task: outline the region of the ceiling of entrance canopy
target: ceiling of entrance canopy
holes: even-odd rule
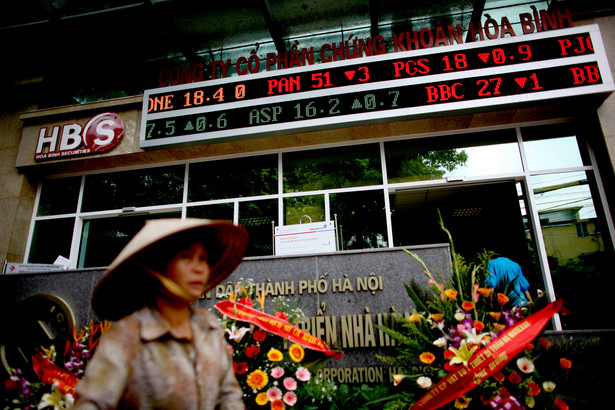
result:
[[[260,53],[290,50],[292,46],[307,47],[359,38],[373,37],[379,34],[390,40],[391,32],[421,29],[417,22],[422,19],[425,27],[460,23],[465,30],[471,20],[484,19],[489,10],[506,9],[515,14],[515,6],[527,8],[533,4],[546,9],[552,0],[252,0],[236,0],[232,3],[209,0],[10,0],[4,2],[0,16],[0,38],[3,62],[0,66],[0,84],[53,83],[59,91],[68,83],[79,83],[86,87],[91,78],[101,79],[107,76],[113,80],[139,82],[149,63],[171,59],[180,59],[188,62],[207,53],[219,53],[208,60],[221,59],[220,52],[248,55],[253,48],[261,46]],[[582,0],[565,0],[576,4]]]
[[[273,41],[278,50],[285,48],[284,40],[293,37],[360,27],[375,28],[380,24],[431,16],[472,11],[474,2],[482,4],[485,0],[433,0],[429,1],[407,0],[236,0],[230,4],[222,1],[198,0],[15,0],[0,13],[0,35],[6,39],[9,35],[15,44],[34,51],[37,47],[62,46],[72,52],[80,52],[111,43],[117,47],[130,49],[141,60],[162,58],[181,54],[185,55],[218,48]],[[499,1],[507,4],[515,1]]]

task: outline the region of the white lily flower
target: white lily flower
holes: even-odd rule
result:
[[[243,327],[238,329],[234,324],[230,329],[225,329],[226,332],[229,333],[229,338],[234,341],[236,342],[240,342],[243,337],[246,333],[250,331],[250,327]]]
[[[446,348],[447,346],[447,342],[445,338],[443,337],[441,337],[432,343],[436,346],[442,348]]]
[[[467,343],[470,344],[481,344],[484,340],[484,339],[488,337],[488,334],[486,333],[477,334],[475,328],[474,328],[470,331],[464,330],[463,333],[465,334]]]
[[[417,379],[417,383],[421,388],[426,389],[430,388],[432,386],[432,382],[430,378],[425,376],[422,376]]]
[[[535,369],[534,363],[529,359],[525,357],[523,357],[518,359],[516,363],[517,363],[518,368],[524,373],[529,374],[529,373],[533,373]]]
[[[542,385],[544,391],[550,393],[555,389],[556,385],[554,382],[550,381],[544,381]]]
[[[52,385],[52,392],[44,394],[43,395],[39,404],[38,405],[38,409],[42,409],[48,407],[53,407],[54,410],[67,410],[72,408],[74,403],[74,398],[72,394],[65,394],[60,390],[57,382]]]

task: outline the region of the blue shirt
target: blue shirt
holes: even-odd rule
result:
[[[499,257],[488,262],[487,267],[488,272],[487,279],[487,286],[493,288],[502,293],[506,294],[513,306],[517,306],[527,304],[524,292],[529,290],[530,286],[523,274],[519,264],[505,257]]]

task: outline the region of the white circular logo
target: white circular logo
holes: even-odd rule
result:
[[[83,141],[85,146],[90,149],[90,152],[102,152],[110,150],[116,146],[122,140],[124,133],[124,124],[121,118],[115,113],[107,112],[98,115],[90,119],[83,130]]]

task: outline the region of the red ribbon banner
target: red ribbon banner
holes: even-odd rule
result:
[[[553,315],[562,309],[563,303],[560,299],[551,303],[538,312],[520,321],[474,355],[466,366],[462,365],[455,371],[448,375],[433,387],[417,402],[412,406],[410,410],[431,410],[439,408],[473,389],[495,372],[501,369],[527,346],[530,342],[536,338]]]
[[[69,372],[60,368],[54,363],[45,358],[39,351],[35,356],[32,357],[33,361],[33,367],[35,372],[42,382],[52,385],[56,382],[58,383],[58,388],[65,394],[74,394],[74,390],[76,385],[79,380],[78,378]]]
[[[283,319],[269,315],[247,306],[226,300],[218,302],[215,306],[221,313],[233,319],[254,324],[266,331],[284,338],[290,341],[301,345],[312,350],[320,351],[337,360],[342,356],[343,352],[330,350],[328,346],[320,339],[302,330]]]

